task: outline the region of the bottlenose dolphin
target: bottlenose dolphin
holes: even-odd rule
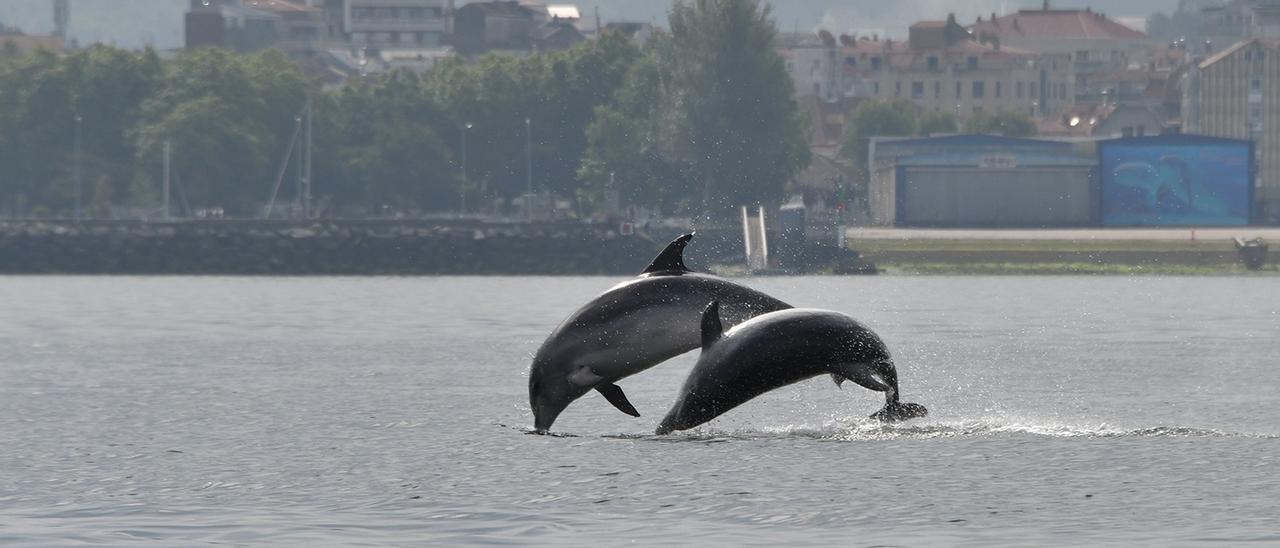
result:
[[[615,382],[699,347],[699,321],[706,302],[717,300],[723,305],[725,321],[730,324],[740,323],[760,314],[790,308],[788,304],[757,291],[718,277],[691,272],[683,263],[683,250],[694,234],[684,234],[669,244],[637,278],[615,286],[580,308],[551,333],[535,355],[529,377],[529,396],[537,433],[545,433],[559,415],[570,403],[593,389],[599,392],[615,407],[632,416],[640,416]]]
[[[719,314],[720,303],[714,302],[707,306],[702,319],[702,353],[686,381],[678,399],[655,431],[659,435],[698,426],[765,392],[823,374],[830,374],[838,386],[846,379],[873,391],[886,392],[886,406],[870,418],[886,421],[896,421],[925,416],[928,410],[918,404],[900,402],[897,374],[886,346],[877,335],[847,315],[832,311],[809,309],[790,309],[758,316],[725,332]]]

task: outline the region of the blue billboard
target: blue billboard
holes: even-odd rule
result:
[[[1249,224],[1252,195],[1252,143],[1248,141],[1172,136],[1105,141],[1099,145],[1101,180],[1101,223],[1112,226],[1233,226]]]

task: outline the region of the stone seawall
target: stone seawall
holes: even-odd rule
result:
[[[588,225],[498,225],[458,223],[355,221],[309,223],[212,221],[161,223],[113,222],[0,222],[0,274],[192,274],[303,275],[625,275],[638,273],[679,231],[675,229],[623,236],[608,228]],[[741,239],[733,240],[733,231],[702,231],[688,253],[689,263],[705,269],[712,262],[740,259]]]

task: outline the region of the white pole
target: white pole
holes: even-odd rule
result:
[[[746,206],[741,206],[742,218],[742,222],[744,238],[744,247],[747,264],[749,269],[752,267],[751,262],[752,256],[751,230]]]
[[[171,171],[171,140],[165,139],[163,149],[163,186],[162,191],[163,209],[163,217],[165,221],[171,220],[170,209],[170,205],[171,179],[170,175]]]
[[[526,194],[525,198],[526,220],[532,223],[532,213],[531,202],[533,195],[533,185],[531,139],[531,118],[525,118],[526,132]]]
[[[82,192],[81,169],[81,133],[82,117],[77,113],[74,118],[75,123],[74,164],[74,179],[75,191],[74,218],[78,223],[82,218]]]
[[[311,216],[312,188],[312,135],[313,117],[312,113],[313,105],[312,99],[308,95],[306,103],[306,125],[305,168],[303,206],[303,218],[308,220]]]
[[[768,253],[767,236],[765,216],[765,212],[763,206],[758,206],[759,219],[759,223],[761,246],[762,264],[762,268],[766,269],[769,268]]]

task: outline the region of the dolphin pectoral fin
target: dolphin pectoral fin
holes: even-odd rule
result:
[[[844,377],[836,373],[832,373],[830,376],[837,387],[842,389],[843,382],[847,381]]]
[[[891,386],[884,381],[883,377],[868,370],[865,365],[854,363],[841,363],[830,366],[831,374],[838,386],[842,380],[850,381],[869,390],[880,392],[886,392],[892,390]]]
[[[592,387],[601,383],[605,379],[593,371],[588,367],[580,367],[568,376],[568,380],[574,385],[581,387]]]
[[[615,384],[609,383],[604,383],[596,386],[596,390],[602,395],[617,409],[633,417],[640,417],[640,413],[635,408],[628,400],[621,388]]]

